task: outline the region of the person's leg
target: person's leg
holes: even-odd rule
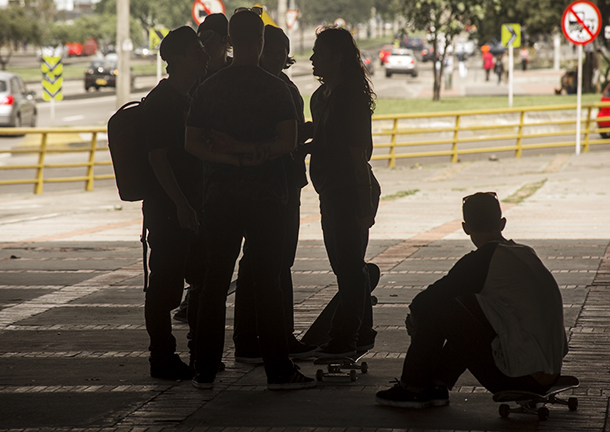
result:
[[[367,325],[369,329],[362,328],[363,333],[372,331],[372,307],[370,301],[370,290],[366,265],[364,258],[368,241],[368,228],[363,228],[359,223],[353,197],[347,192],[321,200],[322,225],[325,244],[332,269],[337,278],[340,302],[333,318],[332,328],[330,332],[332,351],[339,347],[344,352],[355,351],[364,317],[367,316]]]
[[[196,331],[194,337],[195,344],[197,379],[199,384],[212,383],[221,362],[224,345],[226,310],[226,297],[241,244],[243,233],[240,216],[244,210],[236,203],[232,203],[219,199],[207,202],[204,211],[203,226],[203,239],[205,247],[205,277],[199,300]]]
[[[252,363],[262,363],[262,358],[259,345],[258,336],[256,328],[256,311],[253,306],[255,302],[255,294],[253,286],[254,282],[254,270],[251,264],[251,253],[247,237],[243,247],[243,255],[239,263],[238,276],[236,283],[234,315],[234,328],[233,339],[235,347],[235,357],[237,362]]]
[[[247,205],[247,220],[245,220],[245,230],[248,241],[248,252],[251,258],[248,262],[254,278],[254,283],[247,288],[254,291],[257,328],[261,352],[264,360],[267,377],[269,382],[281,377],[291,376],[294,366],[288,357],[287,332],[284,318],[282,293],[280,287],[280,275],[282,264],[283,246],[285,230],[284,217],[285,208],[282,204],[269,201],[250,201]]]
[[[148,286],[146,290],[144,311],[146,328],[150,338],[150,351],[151,375],[173,379],[184,379],[183,374],[183,367],[175,355],[176,341],[172,334],[171,313],[180,303],[184,286],[185,265],[192,233],[181,229],[175,215],[170,214],[161,207],[147,202],[143,205],[148,232],[148,243],[150,247],[149,266],[150,273]],[[174,378],[174,372],[178,373],[182,377]]]

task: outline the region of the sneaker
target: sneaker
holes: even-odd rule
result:
[[[290,376],[284,377],[278,377],[274,379],[268,379],[268,383],[267,388],[272,391],[281,390],[293,390],[300,389],[311,388],[316,386],[316,381],[313,379],[305,376],[299,372],[299,368],[295,366]]]
[[[306,358],[313,357],[318,348],[317,346],[304,343],[293,336],[289,340],[289,357],[293,359],[302,359]]]
[[[440,407],[449,405],[449,393],[447,387],[444,385],[434,385],[427,388],[426,391],[430,399],[430,405],[436,407]]]
[[[180,359],[180,357],[176,354],[174,354],[162,360],[157,360],[149,359],[150,363],[150,373],[151,377],[170,380],[189,380],[195,375],[195,371]]]
[[[404,389],[398,380],[395,385],[390,389],[377,392],[375,399],[377,403],[387,406],[422,409],[430,406],[430,399],[426,391],[418,392],[414,392]]]
[[[350,347],[339,343],[335,343],[334,344],[332,340],[328,343],[319,348],[314,354],[315,357],[320,358],[325,358],[348,357],[352,357],[356,356],[356,349]]]
[[[201,374],[198,373],[192,380],[192,384],[195,388],[203,390],[209,390],[213,388],[214,378],[205,377]]]

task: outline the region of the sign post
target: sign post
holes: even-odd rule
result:
[[[600,32],[601,26],[601,15],[599,9],[594,4],[587,0],[577,0],[569,5],[564,12],[562,18],[562,30],[567,39],[578,46],[577,92],[576,146],[575,151],[576,155],[580,154],[581,141],[582,81],[582,59],[583,45],[589,44],[597,37]]]
[[[45,101],[50,101],[50,109],[51,125],[54,126],[55,116],[55,100],[63,100],[62,85],[63,87],[63,71],[62,58],[59,56],[43,56],[41,68],[43,77],[42,80],[42,99]]]
[[[513,107],[513,88],[514,54],[513,47],[521,47],[521,28],[520,24],[503,24],[501,29],[502,43],[504,46],[508,47],[509,57],[509,93],[508,91],[509,99],[509,107]]]

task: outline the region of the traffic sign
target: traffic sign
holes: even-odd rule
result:
[[[192,16],[194,20],[198,25],[202,23],[208,15],[216,13],[221,13],[225,14],[225,6],[221,0],[195,0],[192,7]]]
[[[42,83],[43,90],[42,94],[43,101],[63,100],[62,86],[63,84],[63,67],[60,56],[43,56],[41,68],[43,76]]]
[[[599,9],[591,2],[587,0],[579,0],[570,4],[564,12],[561,23],[563,32],[567,39],[577,45],[585,45],[593,41],[598,35],[601,29],[601,15]]]
[[[521,28],[520,24],[503,24],[501,28],[501,32],[502,44],[507,47],[514,47],[518,48],[521,44]]]
[[[253,6],[258,7],[262,8],[262,13],[261,18],[263,21],[265,25],[271,25],[276,27],[280,27],[277,24],[262,5],[258,3],[257,3]]]
[[[292,28],[296,22],[299,15],[299,10],[293,9],[286,11],[286,25],[288,29]]]
[[[161,42],[165,36],[169,33],[170,29],[163,28],[159,29],[149,29],[149,50],[159,50]]]

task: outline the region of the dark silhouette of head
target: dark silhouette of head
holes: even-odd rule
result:
[[[361,59],[361,54],[351,34],[348,30],[337,27],[327,27],[318,33],[316,41],[316,45],[320,44],[336,56],[341,56],[340,69],[342,80],[347,81],[355,82],[361,87],[362,91],[369,99],[369,106],[372,113],[375,106],[374,97],[375,97],[369,77]]]
[[[239,51],[240,48],[249,47],[258,44],[262,47],[264,30],[264,24],[260,16],[253,12],[248,10],[243,10],[234,14],[229,21],[229,35],[232,46]]]
[[[479,192],[463,198],[463,214],[464,222],[468,227],[470,232],[479,233],[488,233],[498,231],[502,231],[504,218],[503,220],[499,201],[495,192]]]
[[[200,44],[199,40],[195,31],[190,27],[186,26],[182,26],[171,31],[165,36],[161,43],[160,50],[160,55],[163,60],[167,62],[167,72],[170,73],[175,63],[176,57],[186,57],[194,42]]]

